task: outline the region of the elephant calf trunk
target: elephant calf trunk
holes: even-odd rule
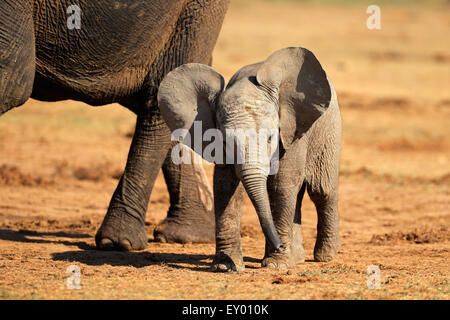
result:
[[[243,171],[241,177],[245,189],[255,208],[264,234],[266,238],[275,251],[279,252],[284,251],[283,243],[281,241],[275,227],[271,213],[269,200],[267,190],[267,178],[258,172],[247,172]]]

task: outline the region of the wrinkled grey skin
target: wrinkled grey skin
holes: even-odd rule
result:
[[[279,128],[280,159],[278,172],[267,177],[262,163],[216,164],[214,176],[214,193],[216,224],[216,255],[211,268],[215,271],[240,271],[244,269],[240,233],[240,222],[244,189],[252,201],[260,220],[266,239],[266,251],[262,267],[289,268],[306,260],[302,242],[301,219],[301,202],[306,189],[316,207],[318,216],[317,233],[314,255],[316,261],[329,261],[335,256],[340,246],[338,208],[338,177],[341,141],[341,119],[336,93],[320,64],[311,52],[303,48],[294,47],[280,50],[271,55],[266,61],[242,68],[230,81],[226,89],[223,77],[210,67],[197,64],[188,64],[180,67],[168,74],[161,84],[158,97],[160,110],[171,131],[181,128],[192,131],[193,120],[203,121],[203,129],[217,128],[223,131],[227,128]],[[251,146],[241,144],[244,153]]]
[[[30,97],[45,101],[56,101],[70,99],[82,101],[95,106],[117,102],[137,114],[137,123],[125,170],[111,200],[107,214],[96,236],[97,248],[104,249],[138,250],[146,247],[147,239],[144,224],[150,194],[159,171],[162,167],[170,195],[170,207],[167,218],[155,230],[155,240],[167,242],[204,242],[214,240],[214,223],[212,193],[208,188],[203,170],[200,166],[174,165],[167,156],[173,146],[168,129],[157,107],[157,91],[161,80],[168,72],[181,65],[191,62],[210,64],[213,49],[221,27],[228,4],[228,0],[41,0],[0,0],[0,115],[15,107],[22,106]],[[69,30],[67,8],[72,5],[78,5],[81,10],[81,29]]]

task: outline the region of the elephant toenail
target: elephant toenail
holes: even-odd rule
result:
[[[120,250],[125,251],[132,251],[133,249],[131,243],[126,239],[122,240],[120,240],[118,245],[120,249]]]
[[[166,243],[168,242],[166,238],[163,234],[156,234],[154,238],[155,241],[158,242],[162,243]]]
[[[102,238],[100,242],[99,249],[104,250],[112,250],[114,249],[114,245],[112,241],[111,240],[107,238]]]

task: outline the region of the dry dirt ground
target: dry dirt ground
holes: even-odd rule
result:
[[[340,203],[342,248],[334,261],[327,263],[312,262],[316,220],[315,211],[309,199],[304,200],[304,244],[308,260],[290,271],[261,269],[260,263],[264,250],[264,240],[254,211],[248,200],[244,209],[242,232],[246,271],[240,274],[214,274],[208,270],[215,249],[214,244],[163,244],[150,242],[146,250],[139,252],[103,252],[95,250],[93,237],[101,221],[126,159],[135,117],[131,113],[116,105],[92,109],[78,102],[46,103],[32,101],[0,118],[0,299],[290,299],[449,299],[450,199],[450,51],[448,39],[450,34],[450,11],[448,6],[382,7],[382,30],[371,31],[366,28],[367,13],[364,6],[322,6],[283,2],[232,2],[215,53],[214,66],[228,78],[241,66],[265,59],[271,52],[287,46],[301,45],[314,51],[337,88],[344,122],[344,133],[340,185]],[[161,175],[155,186],[147,216],[147,228],[150,236],[156,223],[164,218],[168,205],[168,195]],[[68,265],[77,265],[81,271],[81,290],[66,289]],[[380,290],[368,290],[366,271],[369,265],[380,266]],[[208,173],[212,172],[212,166],[206,166]]]

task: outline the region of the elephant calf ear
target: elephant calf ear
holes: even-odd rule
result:
[[[168,73],[161,83],[158,92],[158,106],[165,121],[172,132],[178,129],[184,129],[189,130],[193,135],[193,127],[194,121],[201,121],[203,132],[211,128],[215,128],[214,104],[216,99],[224,89],[225,83],[223,76],[209,66],[195,63],[190,63],[181,66]]]
[[[265,88],[278,99],[280,111],[280,134],[284,148],[288,148],[295,139],[300,137],[309,130],[312,125],[326,110],[329,106],[331,98],[331,91],[326,74],[319,62],[312,52],[304,48],[298,47],[290,47],[278,51],[273,54],[266,60],[258,71],[257,76],[257,82]]]

